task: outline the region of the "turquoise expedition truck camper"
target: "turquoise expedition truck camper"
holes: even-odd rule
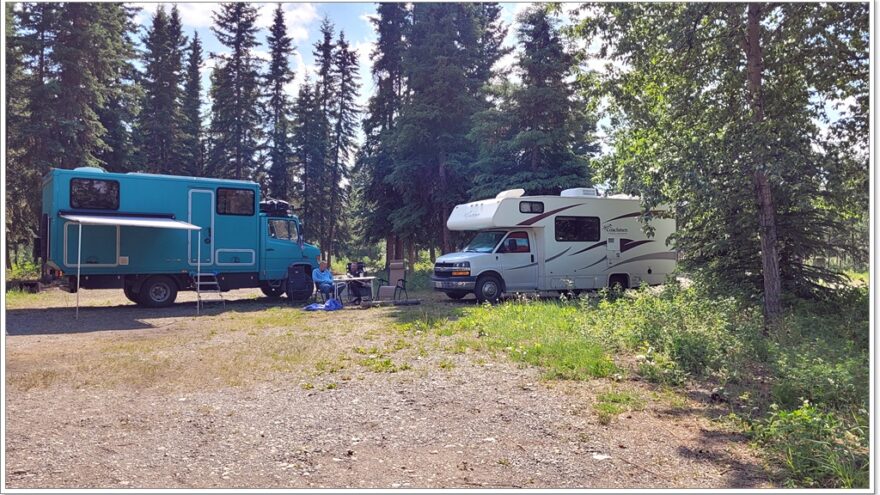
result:
[[[292,301],[306,300],[312,293],[311,270],[316,267],[319,249],[303,242],[301,222],[282,201],[260,202],[260,190],[256,182],[135,173],[109,173],[97,168],[79,168],[72,170],[53,169],[43,178],[40,254],[51,275],[66,278],[68,290],[75,292],[80,226],[82,230],[82,248],[79,286],[85,288],[120,288],[130,300],[144,306],[160,307],[172,304],[180,290],[194,290],[197,272],[215,275],[222,291],[241,288],[260,287],[267,296],[276,297],[286,293]],[[139,221],[151,227],[135,226]]]

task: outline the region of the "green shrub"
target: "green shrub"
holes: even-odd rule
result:
[[[800,408],[792,410],[781,410],[774,405],[768,417],[754,425],[753,434],[756,440],[776,457],[787,470],[788,477],[786,484],[792,487],[854,488],[868,488],[869,470],[868,439],[866,426],[867,420],[867,411],[861,410],[861,418],[856,417],[847,424],[834,412],[824,412],[807,401]]]
[[[39,279],[41,275],[41,267],[39,264],[29,260],[22,260],[12,264],[6,271],[6,280],[30,280]]]

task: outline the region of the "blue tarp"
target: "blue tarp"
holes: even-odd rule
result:
[[[304,310],[309,311],[333,311],[338,310],[343,308],[342,303],[338,300],[334,298],[330,298],[327,302],[323,304],[315,303],[309,305],[303,308]]]

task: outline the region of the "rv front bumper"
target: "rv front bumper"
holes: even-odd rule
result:
[[[440,291],[470,291],[474,290],[476,277],[462,277],[438,278],[433,277],[431,278],[433,289]]]

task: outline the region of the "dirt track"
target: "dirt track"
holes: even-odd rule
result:
[[[346,310],[328,314],[309,314],[257,298],[255,291],[238,291],[226,297],[237,300],[195,319],[191,303],[160,311],[134,308],[112,291],[83,291],[86,308],[75,322],[62,294],[33,296],[17,299],[7,312],[6,485],[11,488],[62,487],[530,487],[769,487],[768,475],[740,436],[726,432],[708,418],[720,414],[696,391],[688,398],[673,398],[640,382],[542,382],[539,370],[514,364],[506,358],[456,349],[451,338],[412,323],[450,317],[468,303],[449,303],[426,294],[422,307]],[[612,387],[630,389],[648,399],[645,409],[623,414],[606,426],[599,422],[591,407],[596,394]],[[55,308],[30,309],[50,302]]]

